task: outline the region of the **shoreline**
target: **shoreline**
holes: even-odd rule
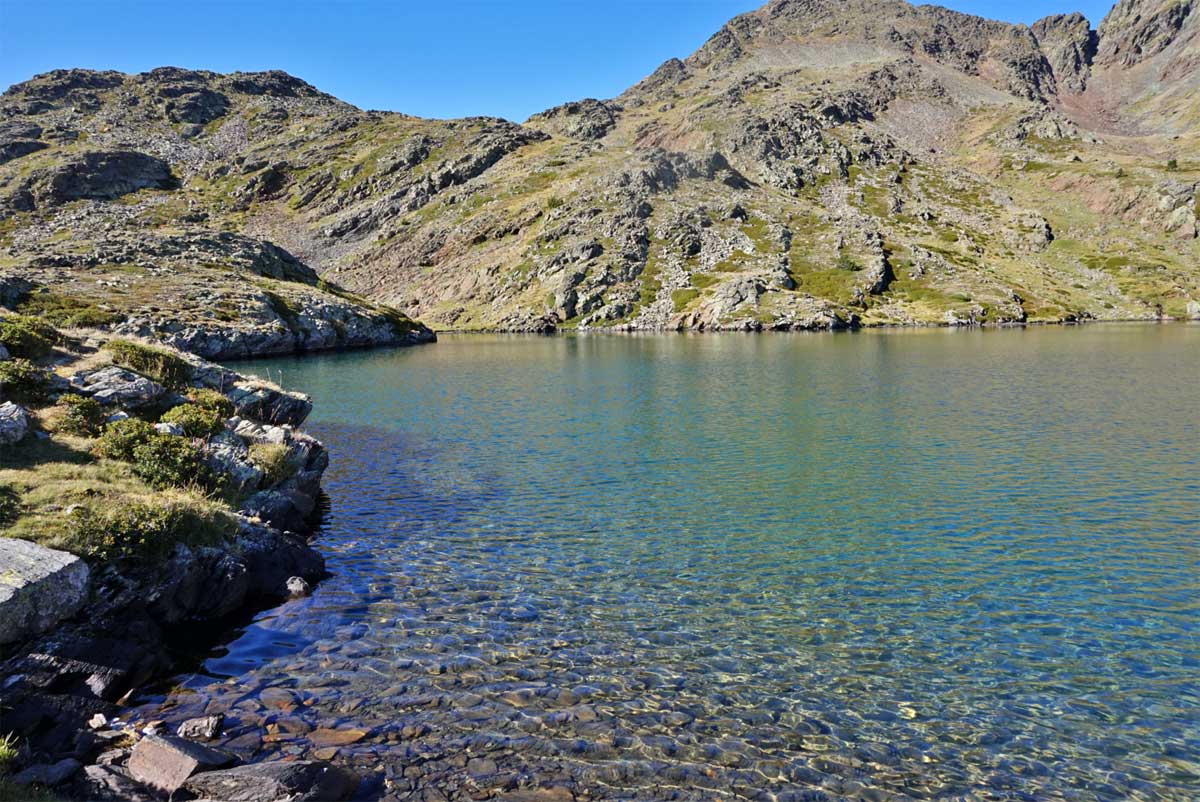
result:
[[[149,347],[90,331],[86,340],[45,327],[44,336],[57,338],[54,349],[26,365],[44,375],[38,395],[2,405],[7,416],[21,424],[0,443],[0,486],[17,500],[16,518],[5,518],[0,543],[7,564],[0,601],[0,654],[5,696],[4,730],[18,736],[0,781],[0,791],[32,785],[81,799],[154,799],[153,791],[171,794],[193,775],[240,762],[228,754],[171,779],[171,766],[206,747],[201,742],[220,734],[221,722],[172,734],[153,724],[138,731],[121,721],[128,698],[177,674],[198,652],[185,646],[199,635],[203,652],[227,637],[243,621],[309,591],[329,575],[314,539],[327,506],[320,483],[329,459],[323,444],[300,429],[312,406],[309,397],[157,343]],[[195,454],[177,485],[139,485],[144,467],[156,483],[170,463],[144,463],[141,450],[120,458],[106,452],[109,433],[128,420],[130,430],[169,454]],[[99,416],[83,438],[63,427],[65,396]],[[187,518],[158,534],[156,508],[173,521],[183,499],[214,517],[204,530]],[[331,777],[353,791],[349,776],[324,763],[295,781],[318,785]],[[81,526],[84,517],[102,541],[68,540],[66,534]],[[185,430],[169,420],[188,424],[212,414],[204,432]],[[121,359],[119,343],[135,357],[158,359],[154,366]],[[164,364],[183,371],[186,381],[158,375]],[[58,503],[34,507],[34,494],[51,495]],[[52,490],[65,472],[74,483],[62,491]],[[25,323],[20,316],[0,319],[14,327]],[[72,503],[76,486],[84,488],[79,502]],[[122,496],[130,486],[144,496]],[[209,475],[216,485],[201,490]]]
[[[879,331],[994,331],[1026,328],[1123,325],[1200,325],[1200,318],[1171,317],[1167,318],[1127,318],[961,324],[945,323],[894,323],[825,328],[788,328],[778,329],[765,326],[757,328],[718,328],[646,329],[613,327],[577,328],[558,328],[552,331],[493,329],[436,329],[434,334],[473,335],[525,335],[550,337],[572,335],[677,335],[725,334],[769,335],[776,334],[852,334]],[[294,351],[291,355],[311,354],[316,355],[327,351],[362,350],[358,348],[338,348],[319,351]],[[385,348],[390,346],[365,346],[366,349]],[[265,358],[277,355],[264,355],[248,359]]]

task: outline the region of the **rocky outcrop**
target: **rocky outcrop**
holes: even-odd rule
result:
[[[89,578],[89,566],[76,556],[26,541],[0,537],[0,645],[43,632],[79,610],[87,595]]]
[[[232,526],[205,545],[177,543],[163,558],[146,561],[123,558],[89,564],[72,555],[20,540],[0,539],[0,639],[7,657],[0,670],[5,690],[5,725],[21,732],[28,780],[46,785],[64,785],[89,798],[142,799],[145,784],[164,793],[175,792],[193,773],[229,764],[224,758],[212,762],[204,748],[170,736],[141,739],[126,764],[118,765],[106,739],[91,733],[84,723],[113,719],[118,700],[133,688],[176,667],[176,645],[194,637],[199,622],[217,622],[238,611],[291,597],[325,577],[325,561],[306,541],[328,457],[320,442],[294,429],[312,409],[308,399],[188,355],[194,386],[218,390],[238,411],[216,435],[192,439],[207,451],[210,466],[228,477],[253,499],[267,493],[274,502],[269,511],[245,508],[247,514],[221,513]],[[182,399],[129,369],[100,366],[75,371],[70,388],[108,403],[120,415],[152,400],[179,403]],[[268,472],[249,459],[254,445],[275,446]],[[110,732],[107,737],[129,740],[133,733]]]
[[[615,113],[620,109],[612,104],[593,99],[586,99],[579,101],[560,105],[534,115],[526,121],[526,125],[549,134],[585,140],[593,140],[603,138],[616,124]]]
[[[120,150],[86,152],[70,158],[60,165],[34,171],[7,201],[16,209],[28,210],[36,207],[57,206],[79,199],[112,199],[146,188],[167,189],[175,185],[169,165],[162,160],[140,152]]]
[[[1131,67],[1159,53],[1172,44],[1196,9],[1195,0],[1172,0],[1166,3],[1159,0],[1119,0],[1102,22],[1099,29],[1099,42],[1095,60],[1101,64]]]
[[[1066,93],[1077,94],[1084,91],[1090,72],[1091,64],[1096,52],[1098,37],[1082,14],[1077,13],[1048,16],[1034,23],[1032,30],[1040,48],[1051,66],[1058,90]]]

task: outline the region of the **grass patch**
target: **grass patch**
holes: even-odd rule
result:
[[[62,460],[46,448],[32,448],[22,461],[28,465],[0,470],[0,484],[20,498],[19,514],[5,526],[4,535],[35,541],[49,547],[63,549],[92,561],[130,558],[159,559],[170,554],[176,542],[191,545],[213,544],[232,535],[237,526],[224,505],[193,489],[156,490],[134,472],[133,466],[115,461],[90,458],[83,452],[57,444]]]
[[[29,293],[15,308],[24,315],[35,316],[52,325],[71,328],[78,327],[100,327],[120,322],[124,319],[123,315],[104,310],[94,305],[78,299],[45,290]]]
[[[290,331],[295,332],[300,329],[300,315],[303,310],[301,305],[270,290],[263,290],[262,295],[271,309],[285,324]]]
[[[127,368],[157,381],[169,388],[176,389],[186,386],[192,376],[192,366],[185,360],[176,354],[166,350],[124,340],[111,340],[105,344],[104,348],[111,356],[115,364]]]
[[[692,301],[699,297],[700,293],[698,289],[689,288],[673,290],[671,296],[675,313],[683,312]]]
[[[276,443],[254,443],[249,448],[249,460],[263,472],[265,485],[274,485],[285,481],[293,476],[296,471],[296,467],[290,459],[288,450],[285,445]]]

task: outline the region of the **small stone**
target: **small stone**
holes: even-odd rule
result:
[[[154,430],[160,434],[172,436],[182,436],[184,433],[182,427],[177,424],[165,422],[159,422],[154,425]]]
[[[109,720],[103,713],[97,713],[88,721],[88,725],[93,729],[102,729],[108,726]]]
[[[290,596],[294,598],[306,597],[310,594],[311,590],[309,583],[301,577],[293,576],[288,579],[286,583],[286,588]]]
[[[142,739],[134,748],[127,766],[130,776],[137,781],[169,794],[173,793],[181,787],[188,778],[199,771],[223,767],[236,761],[234,755],[176,737],[149,735]]]
[[[309,742],[318,747],[327,746],[339,746],[354,743],[365,737],[366,732],[359,729],[340,729],[318,728],[309,735]]]
[[[176,731],[177,736],[195,740],[211,740],[219,734],[224,721],[222,713],[188,720],[180,724]]]
[[[142,729],[141,732],[146,735],[156,735],[162,732],[165,725],[165,722],[161,720],[152,720],[145,725]]]
[[[497,773],[498,767],[495,761],[485,758],[473,758],[467,762],[466,770],[473,777],[478,778],[493,775]]]

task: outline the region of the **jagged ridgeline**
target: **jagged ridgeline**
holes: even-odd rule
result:
[[[209,356],[429,337],[413,317],[439,328],[529,330],[556,328],[829,328],[860,324],[987,323],[1200,316],[1200,241],[1196,239],[1200,146],[1200,4],[1195,0],[1121,0],[1096,31],[1078,14],[1049,17],[1028,28],[901,2],[779,0],[732,20],[686,60],[671,60],[615,99],[572,102],[535,115],[521,125],[498,119],[431,120],[356,109],[285,73],[220,74],[165,68],[138,75],[77,70],[51,72],[10,88],[0,101],[0,268],[9,276],[4,303],[158,337]]]

